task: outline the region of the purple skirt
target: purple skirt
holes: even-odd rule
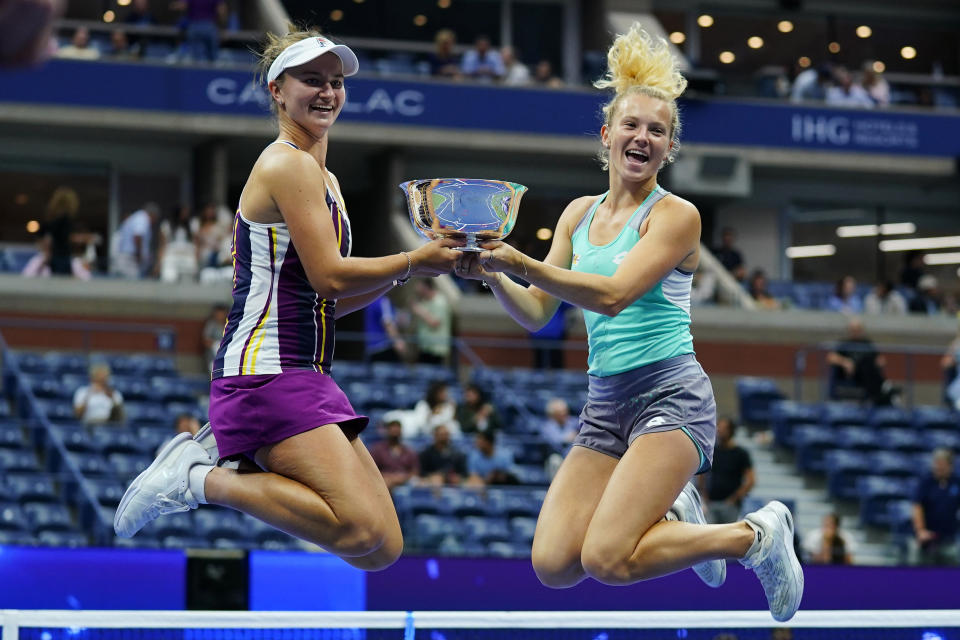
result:
[[[367,427],[368,418],[356,413],[344,393],[330,376],[313,370],[295,370],[278,374],[233,376],[214,379],[211,384],[209,416],[221,458],[243,454],[252,459],[258,449],[324,425],[338,424],[352,439]]]

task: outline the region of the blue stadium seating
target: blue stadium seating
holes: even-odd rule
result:
[[[888,451],[875,451],[869,455],[870,464],[875,474],[893,477],[898,477],[902,478],[913,477],[917,475],[918,469],[915,456],[904,453]]]
[[[795,445],[797,466],[800,470],[810,472],[825,472],[825,464],[824,457],[827,450],[836,448],[837,433],[834,429],[811,424],[803,424],[793,428],[793,441]]]
[[[98,452],[92,453],[78,453],[70,453],[70,458],[85,477],[103,478],[108,477],[113,477],[115,473],[115,469],[103,455]]]
[[[137,475],[149,466],[153,459],[153,456],[132,454],[114,453],[107,457],[109,465],[117,476],[122,479],[129,479]]]
[[[0,449],[0,472],[5,473],[11,473],[24,472],[31,473],[40,471],[40,465],[35,452],[31,449],[12,450],[8,449]]]
[[[510,526],[507,521],[503,519],[498,519],[470,516],[462,519],[464,535],[467,542],[478,542],[485,545],[488,545],[493,542],[508,542],[511,538]]]
[[[927,450],[927,441],[922,433],[917,432],[916,430],[904,428],[888,428],[877,434],[877,438],[883,443],[885,449],[907,453],[913,453]]]
[[[888,503],[892,500],[903,500],[911,497],[916,483],[913,479],[894,478],[881,476],[864,476],[858,479],[858,490],[860,498],[860,517],[863,524],[883,527],[890,525]]]
[[[835,429],[836,433],[835,442],[838,448],[867,451],[875,450],[883,448],[884,444],[883,440],[876,430],[869,427],[857,426],[846,426]]]
[[[458,536],[462,534],[462,526],[461,521],[451,516],[442,516],[424,513],[414,517],[412,521],[412,531],[410,537],[413,548],[430,549],[437,547],[446,536]]]
[[[120,427],[101,426],[95,429],[91,438],[94,446],[104,455],[116,453],[148,455],[152,457],[154,449],[150,447],[150,442],[144,443],[133,431]]]
[[[924,437],[926,440],[928,449],[932,450],[936,448],[946,448],[955,451],[960,451],[960,433],[956,430],[949,431],[947,430],[935,429],[937,430],[929,430],[924,433]]]
[[[72,531],[76,529],[66,505],[55,503],[28,503],[23,506],[23,510],[36,536],[45,531]]]
[[[837,427],[852,426],[860,427],[866,425],[870,415],[869,410],[865,407],[844,403],[826,403],[823,407],[821,418],[821,422],[825,425]]]
[[[960,425],[960,415],[953,411],[944,407],[926,406],[915,407],[913,414],[913,423],[915,428],[920,429],[957,429]]]
[[[531,545],[533,540],[537,522],[536,518],[528,517],[514,517],[509,520],[511,531],[511,538],[519,542],[526,544],[529,551],[529,545]]]
[[[780,446],[794,446],[794,430],[795,425],[814,425],[819,423],[821,411],[820,405],[807,404],[783,400],[785,401],[773,401],[770,406],[770,420],[775,440]]]
[[[868,426],[879,428],[886,428],[890,427],[901,428],[913,427],[913,415],[910,410],[898,407],[878,407],[873,409],[867,422]]]
[[[23,532],[27,530],[25,514],[19,504],[10,502],[0,503],[0,531],[4,531]]]
[[[771,418],[771,406],[773,402],[781,400],[785,397],[771,378],[741,377],[737,379],[736,385],[740,415],[740,420],[744,423],[754,425],[767,424]]]
[[[89,546],[90,540],[87,534],[77,531],[43,531],[36,536],[38,544],[43,546],[75,548]]]
[[[828,490],[831,495],[838,498],[855,499],[859,497],[858,478],[869,474],[872,470],[869,456],[862,452],[839,450],[830,450],[825,455],[824,459],[828,482]]]
[[[18,501],[22,504],[28,502],[59,502],[60,497],[52,478],[43,473],[27,474],[7,474],[6,479],[7,494],[8,498]]]
[[[34,547],[38,545],[38,540],[29,533],[22,531],[9,531],[0,529],[0,546],[13,546]]]
[[[100,504],[108,507],[115,508],[119,503],[125,490],[124,485],[112,478],[101,478],[99,479],[87,478],[85,480],[96,498]]]
[[[7,423],[4,419],[0,418],[0,449],[11,450],[16,451],[25,448],[27,445],[22,428],[17,423],[11,422]]]

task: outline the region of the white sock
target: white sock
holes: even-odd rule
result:
[[[215,468],[215,465],[205,464],[195,464],[190,467],[188,474],[188,488],[198,503],[206,504],[204,486],[207,475]]]

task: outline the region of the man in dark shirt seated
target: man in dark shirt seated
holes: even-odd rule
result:
[[[440,424],[434,428],[433,437],[433,443],[420,453],[420,464],[421,476],[426,484],[437,486],[450,485],[459,485],[467,476],[466,456],[452,445],[450,431],[446,425]]]
[[[420,469],[419,457],[413,449],[401,441],[402,426],[399,420],[392,420],[385,425],[386,438],[371,445],[369,451],[383,477],[388,489],[408,482],[419,475]]]
[[[918,485],[914,498],[912,518],[914,530],[920,553],[919,561],[926,565],[939,565],[956,564],[958,560],[957,540],[958,514],[960,507],[960,480],[954,472],[952,451],[944,447],[934,450],[932,462],[932,472],[924,477]]]
[[[701,495],[707,497],[704,506],[709,515],[711,522],[719,524],[738,521],[743,499],[748,495],[755,483],[755,477],[751,457],[745,449],[736,444],[734,438],[735,424],[729,417],[719,418],[717,425],[717,438],[712,466],[709,473],[698,476]]]

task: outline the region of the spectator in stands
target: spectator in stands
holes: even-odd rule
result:
[[[153,202],[147,202],[142,208],[131,213],[122,223],[118,230],[113,257],[113,271],[122,277],[133,279],[143,278],[152,274],[155,262],[155,252],[157,230],[155,227],[159,221],[160,213],[159,205]]]
[[[456,79],[460,77],[460,68],[459,59],[454,50],[456,39],[454,32],[448,29],[440,29],[435,36],[435,49],[428,59],[432,76]]]
[[[900,273],[900,284],[909,289],[912,293],[916,291],[920,279],[924,274],[924,270],[923,253],[919,251],[909,251],[904,257],[904,265]]]
[[[150,26],[155,24],[155,19],[149,7],[149,0],[132,0],[132,2],[127,10],[123,20],[125,24],[137,26]]]
[[[34,65],[48,58],[56,49],[56,42],[52,35],[54,22],[63,11],[65,4],[64,0],[6,0],[0,4],[0,68],[14,67]]]
[[[755,483],[755,475],[750,454],[747,450],[737,444],[735,438],[736,425],[730,417],[722,417],[717,422],[717,437],[714,452],[713,464],[708,474],[698,476],[702,495],[706,497],[704,501],[711,522],[718,524],[736,522],[739,517],[743,500],[748,496]]]
[[[408,483],[420,475],[420,461],[416,452],[409,446],[402,442],[402,426],[399,420],[391,420],[384,425],[385,438],[372,444],[369,449],[371,455],[381,473],[388,488],[392,490],[396,486]]]
[[[161,222],[159,227],[160,235],[159,247],[160,279],[166,282],[176,282],[182,280],[195,281],[198,274],[197,255],[194,243],[194,237],[198,228],[198,222],[187,205],[178,205],[173,210],[170,216]]]
[[[201,340],[204,348],[203,354],[207,361],[208,365],[212,365],[218,351],[222,337],[223,337],[228,317],[228,307],[224,304],[219,304],[214,305],[209,316],[205,321],[202,330]]]
[[[176,9],[184,12],[186,44],[191,58],[195,61],[216,61],[219,51],[219,24],[226,21],[228,12],[227,3],[223,0],[176,0],[171,6]]]
[[[552,65],[549,60],[543,59],[535,66],[533,84],[543,87],[550,88],[562,88],[564,84],[563,80],[554,74]]]
[[[465,434],[481,432],[489,432],[494,433],[502,429],[502,423],[499,415],[491,403],[487,401],[485,392],[477,384],[469,384],[464,388],[462,401],[456,407],[456,419],[459,424],[461,432]]]
[[[504,84],[510,86],[522,86],[530,84],[531,80],[531,75],[528,66],[518,59],[516,51],[511,45],[506,45],[501,48],[500,53],[504,70],[504,74],[502,79]]]
[[[831,72],[829,65],[823,65],[816,67],[798,68],[792,85],[790,98],[792,102],[811,101],[821,101],[825,99],[827,88],[830,84]]]
[[[95,47],[91,46],[89,28],[80,25],[75,31],[71,40],[71,44],[60,48],[57,52],[57,57],[64,58],[90,60],[94,60],[100,57],[100,51]]]
[[[456,406],[451,399],[448,385],[443,380],[434,380],[428,387],[424,398],[415,405],[409,422],[411,426],[405,436],[409,438],[431,433],[439,425],[444,425],[447,429],[459,436],[461,429],[455,418],[456,412]]]
[[[892,282],[888,281],[879,281],[867,295],[864,300],[864,313],[872,315],[905,315],[907,312],[907,304],[905,299],[894,287]]]
[[[560,342],[566,338],[566,314],[573,307],[568,303],[562,301],[554,316],[538,331],[529,333],[529,337],[533,340],[533,354],[534,358],[533,367],[539,369],[564,369],[564,349]]]
[[[840,278],[836,283],[834,292],[827,302],[827,310],[837,312],[852,314],[859,314],[863,312],[863,302],[857,294],[856,289],[857,285],[856,280],[851,276],[847,275]]]
[[[954,564],[958,561],[957,544],[958,512],[960,508],[960,480],[954,472],[953,452],[945,448],[939,448],[934,451],[931,466],[931,473],[922,478],[915,492],[912,517],[914,531],[920,552],[920,563],[927,565],[939,565]]]
[[[875,103],[863,86],[856,82],[851,73],[844,66],[834,66],[832,77],[833,85],[826,89],[826,103],[833,106],[863,108],[873,108]]]
[[[108,52],[109,57],[118,60],[133,60],[139,57],[138,49],[132,48],[126,32],[121,29],[114,29],[110,35],[110,48]]]
[[[562,451],[575,439],[579,431],[579,420],[576,416],[572,416],[567,402],[563,398],[555,397],[548,401],[545,408],[546,418],[542,424],[540,432],[543,439],[557,451]]]
[[[734,277],[737,281],[742,282],[746,276],[746,269],[742,254],[735,246],[736,240],[736,231],[730,227],[725,227],[721,233],[721,244],[713,249],[713,253],[718,260]]]
[[[196,249],[197,261],[201,269],[205,267],[217,267],[220,261],[219,256],[224,240],[230,236],[229,229],[221,222],[218,212],[216,203],[208,202],[203,207],[200,214],[199,226],[194,236],[194,241]]]
[[[89,280],[90,273],[78,258],[74,256],[73,248],[75,243],[90,239],[87,234],[80,234],[75,231],[76,219],[79,208],[79,199],[75,190],[69,187],[62,186],[55,189],[47,204],[44,219],[39,231],[41,239],[41,252],[46,256],[46,263],[51,274],[62,275],[71,275]]]
[[[451,351],[452,325],[452,309],[445,295],[439,292],[433,279],[418,278],[415,285],[417,298],[409,307],[415,319],[415,327],[418,344],[418,362],[430,364],[448,364]]]
[[[756,269],[751,275],[749,281],[748,292],[759,308],[765,310],[778,310],[782,308],[782,304],[767,291],[767,281],[765,272],[760,269]]]
[[[461,62],[461,70],[464,76],[483,82],[491,82],[501,79],[505,74],[505,68],[499,52],[491,46],[490,38],[485,35],[478,35],[473,48],[466,51]]]
[[[848,322],[846,335],[827,356],[827,361],[831,366],[830,398],[835,399],[863,399],[877,406],[890,405],[897,391],[886,379],[884,374],[885,358],[877,352],[873,342],[865,335],[863,323],[859,317],[851,317]]]
[[[74,412],[77,418],[88,425],[93,425],[121,421],[124,416],[122,395],[110,386],[110,379],[111,369],[104,363],[99,363],[91,366],[89,372],[89,384],[81,387],[76,390],[73,397]]]
[[[511,452],[501,447],[496,446],[496,433],[491,431],[476,432],[474,443],[475,447],[467,453],[467,467],[469,475],[465,484],[472,486],[479,486],[517,484],[518,480],[514,470],[514,460]]]
[[[919,278],[917,285],[917,290],[916,294],[910,301],[908,306],[910,313],[930,315],[936,315],[940,312],[941,306],[941,296],[938,281],[936,277],[930,274],[925,274]]]
[[[960,411],[960,370],[957,369],[960,367],[960,327],[958,327],[958,335],[951,343],[941,360],[941,365],[944,371],[944,379],[945,387],[944,396],[948,405],[958,411]],[[960,314],[958,314],[958,320],[960,320]]]
[[[802,546],[807,562],[814,564],[844,564],[848,565],[853,563],[854,543],[850,534],[840,528],[840,516],[836,513],[830,513],[824,516],[821,528],[809,531],[803,539]]]
[[[862,85],[876,106],[883,107],[889,106],[890,102],[890,87],[887,81],[884,77],[881,72],[876,71],[874,67],[875,61],[868,60],[863,63]]]
[[[369,361],[394,362],[403,362],[407,355],[407,345],[401,334],[397,325],[393,306],[388,296],[384,295],[376,301],[367,306],[364,311],[365,359]]]
[[[440,424],[433,428],[433,443],[422,451],[419,456],[420,472],[424,482],[435,486],[450,485],[459,485],[467,476],[466,458],[463,453],[454,447],[451,440],[450,429],[445,424]]]
[[[192,436],[196,435],[201,427],[199,421],[195,415],[188,413],[181,413],[174,418],[174,430],[175,434],[184,433],[188,433]]]

